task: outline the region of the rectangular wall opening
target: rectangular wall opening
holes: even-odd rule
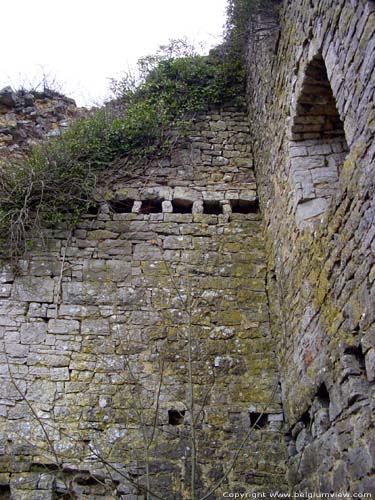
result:
[[[124,199],[122,200],[113,200],[109,202],[110,209],[115,213],[121,214],[122,213],[131,213],[133,208],[134,200],[130,199]]]
[[[10,486],[8,485],[0,485],[0,500],[9,500],[11,499],[11,495]]]
[[[219,215],[223,213],[222,206],[220,202],[221,201],[207,200],[205,201],[204,202],[203,209],[203,213],[208,214]]]
[[[142,206],[141,204],[140,212],[141,214],[162,213],[162,201],[164,201],[160,199],[156,199],[154,200],[146,200],[142,201]]]
[[[255,429],[261,429],[266,427],[268,423],[268,414],[264,413],[254,412],[250,412],[249,414],[250,422],[250,426]]]
[[[193,202],[189,200],[177,199],[173,199],[172,202],[173,209],[173,213],[179,213],[183,214],[192,213]]]
[[[245,214],[258,213],[259,211],[259,203],[257,199],[251,200],[244,200],[238,199],[236,200],[231,200],[230,202],[233,214],[234,213],[240,213]]]
[[[330,397],[327,389],[325,384],[323,382],[319,388],[317,393],[316,396],[320,404],[324,407],[328,408],[330,403]]]
[[[185,410],[170,409],[169,411],[168,409],[168,423],[175,426],[178,425],[182,425],[184,422]]]

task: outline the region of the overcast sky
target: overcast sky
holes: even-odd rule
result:
[[[155,52],[158,46],[173,38],[187,37],[197,43],[204,41],[209,48],[219,42],[225,18],[226,0],[13,0],[2,2],[0,13],[2,20],[0,32],[1,55],[0,60],[0,88],[10,84],[14,87],[33,85],[40,80],[43,73],[62,84],[64,93],[75,98],[79,105],[89,105],[101,101],[108,93],[108,78],[119,76],[123,70],[134,64],[139,57]]]

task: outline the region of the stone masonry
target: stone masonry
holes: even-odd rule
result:
[[[43,92],[31,91],[15,91],[10,87],[6,87],[0,90],[0,157],[10,156],[21,158],[30,151],[32,146],[49,137],[58,137],[68,125],[70,120],[84,113],[84,109],[77,108],[74,100],[56,92],[47,90]]]
[[[147,165],[120,164],[103,180],[97,206],[72,231],[62,228],[47,231],[43,241],[37,235],[31,252],[14,266],[6,266],[1,273],[0,329],[5,351],[0,354],[2,393],[0,403],[0,493],[16,500],[119,498],[127,499],[144,498],[139,483],[165,499],[190,498],[192,400],[194,407],[197,456],[196,481],[200,497],[207,493],[225,474],[237,452],[238,457],[228,477],[211,498],[221,498],[224,491],[268,491],[284,485],[286,452],[283,436],[283,416],[274,345],[270,332],[268,299],[266,291],[266,257],[255,179],[249,152],[249,128],[245,114],[233,107],[195,118],[187,141],[180,141],[169,156]],[[251,426],[256,426],[245,441]]]
[[[375,2],[366,0],[302,0],[274,3],[275,10],[272,24],[272,11],[257,20],[257,27],[251,32],[248,50],[248,98],[255,167],[266,231],[269,289],[273,328],[282,380],[283,401],[290,434],[289,478],[292,489],[301,492],[335,494],[346,491],[356,495],[375,495],[374,370],[375,351],[374,328],[375,199],[374,195],[375,145],[374,139],[375,37]]]
[[[146,489],[157,499],[190,499],[192,479],[199,499],[230,498],[227,493],[271,496],[269,492],[291,492],[301,498],[314,495],[351,495],[356,498],[375,498],[375,342],[374,337],[375,307],[375,141],[375,4],[373,0],[271,0],[262,4],[261,14],[250,19],[247,49],[247,111],[229,106],[193,118],[187,137],[178,139],[169,154],[152,162],[121,160],[100,179],[96,202],[73,230],[62,225],[34,236],[31,251],[17,262],[4,264],[0,276],[0,379],[0,498],[19,500],[147,498]],[[28,137],[41,139],[40,124],[47,134],[64,126],[63,115],[75,114],[68,101],[58,118],[48,103],[35,100],[36,111],[22,111],[29,98],[6,89],[0,93],[0,140],[3,154],[16,149],[20,129],[22,155],[28,148]]]

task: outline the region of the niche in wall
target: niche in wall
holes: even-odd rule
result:
[[[185,412],[187,411],[183,410],[172,409],[168,410],[168,421],[169,425],[174,425],[174,426],[178,425],[182,425],[184,422]]]
[[[173,213],[183,213],[181,214],[188,213],[192,213],[193,201],[189,200],[179,199],[173,199],[172,202],[173,209]]]
[[[162,213],[162,199],[153,199],[151,200],[146,200],[142,201],[142,206],[141,204],[140,212],[141,214]]]
[[[8,485],[3,484],[1,485],[0,486],[0,499],[3,500],[9,500],[11,499],[11,495],[10,486]]]
[[[259,203],[257,199],[251,200],[247,200],[237,199],[235,200],[230,200],[230,202],[231,208],[233,213],[240,213],[244,214],[257,213],[259,212]]]
[[[111,200],[109,203],[110,209],[115,213],[131,213],[133,208],[134,200],[130,199],[123,199],[121,200]]]
[[[249,413],[250,422],[250,426],[254,428],[255,429],[261,429],[266,427],[268,423],[268,414],[264,413],[252,412]]]
[[[222,206],[220,202],[221,201],[211,200],[205,200],[204,202],[203,209],[203,213],[207,214],[218,215],[222,214],[223,212]]]
[[[333,196],[338,192],[339,184],[339,175],[346,156],[349,151],[342,122],[339,115],[328,77],[326,67],[322,57],[319,53],[308,65],[305,73],[301,91],[297,103],[296,111],[291,130],[290,153],[291,162],[290,179],[293,191],[293,203],[295,208],[297,223],[302,226],[324,213],[327,209]]]

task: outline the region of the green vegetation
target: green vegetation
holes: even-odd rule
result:
[[[251,32],[257,29],[258,18],[262,16],[262,27],[267,26],[268,30],[278,25],[278,10],[281,0],[228,0],[227,9],[227,18],[225,32],[226,43],[228,47],[229,55],[232,59],[242,60],[244,48]]]
[[[198,56],[185,41],[174,41],[154,55],[139,60],[139,74],[136,84],[133,77],[127,77],[111,84],[117,100],[86,118],[75,121],[63,135],[35,148],[26,162],[22,166],[9,162],[3,165],[0,172],[0,228],[4,254],[16,255],[24,250],[26,234],[29,229],[66,220],[74,221],[90,206],[98,174],[112,165],[116,159],[126,156],[148,158],[164,154],[170,144],[171,132],[182,131],[193,114],[229,100],[236,100],[243,95],[243,73],[237,68],[235,72],[219,49],[209,56]]]
[[[0,227],[2,254],[14,256],[25,251],[26,236],[29,230],[65,220],[75,221],[92,203],[97,177],[104,170],[114,165],[116,160],[123,157],[150,159],[165,154],[171,144],[171,138],[183,133],[192,115],[227,102],[242,102],[244,87],[244,72],[238,58],[228,57],[228,44],[218,47],[207,56],[198,55],[185,40],[176,40],[163,47],[154,55],[139,60],[137,76],[127,75],[120,81],[111,81],[116,99],[87,118],[76,120],[63,135],[33,149],[28,160],[20,166],[11,161],[0,166]]]

